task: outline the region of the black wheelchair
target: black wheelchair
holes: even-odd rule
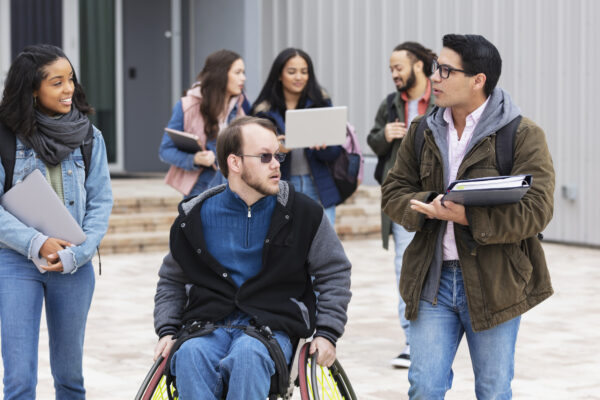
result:
[[[272,384],[269,400],[280,398],[286,400],[291,399],[294,389],[299,386],[301,400],[319,400],[323,399],[348,400],[353,400],[357,399],[346,373],[337,359],[330,368],[317,365],[317,354],[309,355],[310,342],[301,340],[296,347],[296,351],[289,369],[290,373],[288,387],[278,390]],[[169,390],[172,399],[177,399],[176,389],[172,385],[168,385],[164,374],[167,358],[159,357],[146,376],[134,400],[169,400]]]

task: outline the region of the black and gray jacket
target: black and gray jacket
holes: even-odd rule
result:
[[[237,287],[224,267],[206,250],[200,211],[203,201],[225,189],[225,185],[216,187],[190,200],[180,204],[178,217],[171,228],[170,241],[170,252],[164,259],[159,272],[154,313],[155,329],[159,337],[176,333],[186,321],[219,321],[235,311],[240,310],[250,315],[257,325],[267,325],[274,330],[284,330],[291,338],[307,338],[317,329],[316,335],[325,337],[334,343],[343,333],[347,317],[346,310],[351,297],[350,286],[350,273],[351,265],[337,236],[319,204],[300,193],[296,193],[291,185],[282,181],[263,249],[263,265],[259,274]],[[317,305],[315,291],[319,296]]]

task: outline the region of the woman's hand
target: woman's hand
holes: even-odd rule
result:
[[[209,167],[213,165],[215,161],[215,155],[212,151],[208,150],[204,150],[206,151],[200,151],[195,153],[194,158],[194,164],[197,165],[205,167]]]
[[[41,256],[47,260],[49,264],[53,264],[59,261],[58,251],[65,249],[66,247],[73,246],[73,244],[67,241],[61,239],[49,237],[44,243],[41,247],[39,252]]]
[[[67,241],[61,239],[49,237],[44,243],[40,249],[39,253],[47,262],[48,266],[40,265],[40,267],[47,271],[54,272],[63,272],[63,266],[58,254],[59,251],[65,248],[74,245]]]
[[[320,145],[316,145],[312,147],[311,148],[311,149],[319,151],[320,150],[324,150],[328,147],[327,146],[324,142],[323,144],[319,146]]]

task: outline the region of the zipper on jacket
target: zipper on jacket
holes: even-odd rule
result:
[[[246,242],[245,247],[248,248],[249,244],[249,232],[250,220],[252,216],[251,213],[251,208],[252,207],[248,206],[248,217],[246,227]]]

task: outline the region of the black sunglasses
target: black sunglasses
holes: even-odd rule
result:
[[[261,163],[267,164],[271,162],[273,158],[273,157],[280,163],[284,161],[286,157],[286,153],[262,153],[258,155],[248,155],[238,154],[239,157],[251,157],[260,158]]]
[[[435,72],[439,70],[440,76],[443,79],[448,79],[452,71],[453,72],[461,72],[468,76],[472,76],[475,75],[464,70],[455,68],[448,65],[442,64],[438,64],[437,60],[433,60],[432,65],[432,69],[431,71],[432,75],[436,73]]]

